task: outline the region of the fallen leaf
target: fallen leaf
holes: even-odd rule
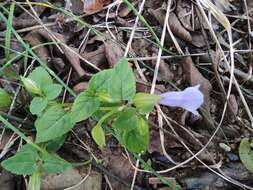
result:
[[[124,17],[128,16],[131,11],[131,8],[130,10],[126,4],[120,4],[119,8],[118,15],[123,18]]]
[[[115,151],[113,152],[107,149],[108,150],[104,150],[102,154],[104,159],[106,159],[105,164],[108,169],[109,170],[115,175],[123,179],[128,183],[130,184],[134,173],[134,169],[127,158],[123,156],[121,151]],[[128,190],[129,190],[129,188],[116,181],[111,178],[109,178],[113,189]]]
[[[192,44],[197,47],[199,48],[205,46],[206,44],[206,43],[203,36],[200,32],[193,32],[191,33],[192,39]]]
[[[8,132],[10,131],[6,131],[2,134],[0,144],[0,150],[3,150],[4,148],[7,144],[13,134],[14,133]]]
[[[159,74],[157,80],[159,81],[163,81],[167,82],[172,80],[174,77],[174,76],[169,67],[167,63],[163,60],[160,61]],[[156,61],[156,60],[152,60],[152,63],[155,67]],[[158,55],[154,53],[152,56],[155,56]]]
[[[68,9],[72,11],[73,13],[77,14],[81,14],[83,13],[84,1],[85,0],[64,0],[66,1],[65,8],[65,9],[69,10]]]
[[[91,14],[95,13],[102,10],[105,4],[106,5],[108,2],[108,0],[84,0],[83,7],[83,9],[84,13]]]
[[[106,62],[105,50],[105,46],[104,44],[100,46],[99,45],[98,49],[95,50],[90,52],[84,51],[81,55],[87,60],[96,66],[100,68],[103,64],[104,66]]]
[[[64,54],[77,73],[79,77],[83,77],[81,76],[85,75],[85,71],[83,69],[80,64],[80,59],[74,52],[78,53],[78,49],[77,48],[69,47],[66,45],[59,44],[62,49],[64,53]],[[47,31],[43,29],[39,29],[39,30],[34,31],[36,35],[39,35],[44,38],[51,41],[51,37]],[[58,40],[64,44],[66,44],[66,41],[63,35],[60,34],[55,32],[52,32],[53,34],[57,39]]]
[[[28,33],[24,38],[30,45],[31,47],[38,46],[36,45],[44,43],[43,40],[39,34],[35,31]],[[45,46],[41,46],[34,49],[34,50],[38,56],[41,60],[49,65],[49,61],[50,57],[49,52]]]
[[[87,89],[88,85],[88,83],[86,82],[81,82],[77,84],[73,87],[73,88],[75,92],[79,93]]]
[[[119,45],[111,41],[107,41],[106,43],[105,41],[105,55],[108,62],[111,67],[113,67],[118,61],[120,59],[124,56],[124,52]]]
[[[185,29],[180,22],[178,18],[175,14],[176,13],[171,12],[169,16],[169,20],[168,20],[170,28],[173,34],[185,41],[190,43],[192,42],[192,38],[190,32]],[[164,24],[164,17],[165,19],[166,10],[162,9],[163,8],[159,8],[155,10],[151,9],[148,10],[149,13],[154,16],[157,21],[163,26]]]
[[[178,0],[177,2],[176,13],[178,17],[178,18],[182,24],[185,28],[191,31],[195,31],[195,25],[192,24],[194,23],[196,21],[195,18],[193,18],[192,19],[193,14],[191,14],[193,10],[192,7],[192,2],[187,0]],[[194,21],[193,23],[193,19],[194,19]],[[201,28],[196,28],[199,29]]]

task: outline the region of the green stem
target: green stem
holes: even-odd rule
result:
[[[121,107],[116,108],[118,109],[114,109],[105,114],[98,122],[96,125],[97,126],[102,126],[103,122],[110,117],[119,111],[120,111],[120,109]]]
[[[34,125],[30,122],[28,121],[24,121],[26,120],[15,116],[10,115],[4,112],[0,111],[0,115],[4,117],[5,118],[12,120],[14,120],[20,123],[28,124],[29,125]]]
[[[0,121],[1,121],[5,124],[7,128],[11,129],[11,130],[22,138],[22,139],[39,151],[43,153],[46,153],[46,151],[33,142],[32,141],[32,140],[27,137],[17,128],[10,123],[0,115]]]
[[[27,45],[21,37],[12,26],[10,26],[12,31],[14,35],[17,39],[23,46],[23,47],[28,49],[29,53],[38,61],[40,65],[44,67],[60,84],[73,96],[76,97],[76,93],[63,82],[43,61],[36,55],[30,47],[29,49],[29,45]],[[8,23],[8,21],[2,12],[0,10],[0,18],[6,23]],[[8,12],[4,7],[0,5],[2,9],[6,12]]]

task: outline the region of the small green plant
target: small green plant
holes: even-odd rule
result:
[[[11,95],[2,88],[0,88],[0,110],[4,110],[10,106],[11,104],[12,98],[11,100]]]
[[[149,140],[149,127],[144,115],[152,110],[155,103],[159,100],[159,96],[140,93],[136,93],[135,80],[133,72],[126,59],[121,59],[117,65],[112,69],[104,70],[94,75],[89,82],[89,86],[87,90],[78,95],[72,105],[70,104],[63,104],[56,99],[60,94],[62,90],[62,86],[54,83],[51,77],[44,68],[40,67],[35,68],[26,78],[21,77],[24,86],[32,98],[29,108],[31,113],[37,117],[35,121],[36,135],[35,142],[33,142],[41,148],[37,149],[30,144],[26,144],[13,156],[1,163],[4,168],[16,174],[23,175],[31,175],[29,187],[35,190],[40,184],[40,176],[42,172],[49,173],[61,172],[70,167],[72,165],[55,154],[65,140],[66,134],[73,128],[76,123],[85,120],[90,117],[98,121],[92,130],[91,133],[94,140],[101,148],[106,145],[105,132],[103,128],[104,125],[111,125],[119,142],[131,152],[140,153],[146,151]],[[7,107],[10,103],[10,98],[6,92],[0,89],[0,99],[3,105]]]
[[[21,77],[22,83],[32,98],[29,108],[31,113],[36,116],[35,124],[36,132],[36,137],[34,142],[21,133],[5,120],[1,119],[6,125],[22,137],[27,143],[13,156],[1,163],[4,168],[16,174],[31,175],[29,187],[34,190],[39,189],[41,172],[50,173],[61,172],[73,165],[58,156],[56,152],[64,143],[66,135],[77,123],[85,120],[91,118],[97,121],[91,132],[92,137],[98,146],[102,149],[106,144],[106,133],[105,126],[111,127],[115,136],[121,145],[133,153],[144,153],[147,149],[149,142],[149,128],[147,120],[145,116],[153,110],[155,104],[159,103],[163,105],[179,106],[193,113],[197,113],[196,109],[203,103],[203,94],[198,90],[199,86],[190,87],[180,92],[169,92],[159,95],[155,95],[144,93],[136,93],[136,86],[134,74],[127,60],[123,58],[116,64],[114,68],[101,71],[94,75],[89,82],[88,89],[77,96],[72,104],[65,104],[57,99],[62,90],[62,86],[55,83],[46,70],[42,67],[37,67],[30,73],[28,77]],[[3,97],[9,103],[8,94],[0,90],[0,101]]]
[[[253,149],[252,151],[253,145],[253,141],[248,138],[243,138],[240,143],[239,150],[239,155],[242,162],[247,169],[251,172],[253,172]]]

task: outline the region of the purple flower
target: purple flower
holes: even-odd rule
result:
[[[204,97],[202,93],[199,89],[200,85],[197,85],[193,87],[189,87],[182,91],[176,92],[167,92],[160,95],[161,97],[159,104],[164,105],[175,107],[179,107],[183,108],[188,111],[191,112],[196,115],[199,115],[197,111],[197,109],[201,106],[204,101]]]

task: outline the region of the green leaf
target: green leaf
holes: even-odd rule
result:
[[[38,67],[36,68],[29,74],[28,78],[35,82],[38,86],[41,90],[42,89],[47,86],[53,83],[53,81],[51,77],[46,70],[42,67]]]
[[[145,114],[149,113],[150,112],[154,109],[154,105],[160,100],[160,96],[158,95],[149,94],[145,93],[138,93],[134,96],[133,101],[133,103],[136,108],[137,108],[140,113]]]
[[[149,127],[146,120],[143,118],[139,117],[138,120],[138,128],[135,130],[130,131],[129,133],[125,133],[124,139],[127,149],[131,151],[131,152],[140,153],[147,150],[147,149],[149,142]]]
[[[247,169],[251,172],[253,172],[253,151],[251,149],[250,143],[248,138],[245,138],[241,140],[239,148],[239,155],[242,162]]]
[[[63,135],[70,131],[72,127],[73,129],[74,124],[71,120],[70,114],[65,112],[61,106],[62,105],[55,105],[46,110],[46,111],[41,117],[36,120],[35,125],[37,131],[36,142],[39,143],[48,141],[54,139]]]
[[[98,92],[108,92],[108,87],[109,87],[112,74],[114,72],[113,69],[108,69],[99,72],[92,76],[92,77],[89,82],[88,90],[93,93],[96,94]]]
[[[37,161],[40,159],[38,154],[37,152],[31,145],[27,144],[21,148],[19,152],[18,152],[13,156],[6,160],[1,163],[2,167],[11,172],[18,175],[30,175],[34,173],[36,169],[37,165]]]
[[[43,167],[42,165],[43,171],[44,171],[48,173],[58,173],[62,172],[71,167],[73,166],[68,162],[60,157],[54,154],[43,153],[41,157],[43,161]]]
[[[46,145],[46,150],[49,152],[55,152],[61,148],[61,147],[64,143],[67,136],[66,133],[65,135],[58,137],[53,140],[49,141]]]
[[[146,120],[137,114],[135,109],[131,108],[128,108],[119,114],[112,126],[115,130],[116,135],[120,143],[125,146],[128,150],[132,152],[139,153],[147,150],[147,148],[149,141],[149,128]]]
[[[91,133],[94,140],[98,145],[100,147],[106,146],[105,145],[105,134],[102,127],[99,125],[97,125],[93,128]]]
[[[130,67],[128,62],[127,59],[123,58],[119,60],[119,61],[114,68],[114,73],[113,71],[110,83],[110,93],[114,100],[131,100],[134,96],[136,92],[136,86],[134,74],[131,67]]]
[[[11,104],[11,100],[12,102],[11,97],[4,89],[0,88],[0,108],[6,108],[10,106]]]
[[[32,79],[28,78],[21,77],[21,81],[22,81],[27,91],[34,94],[41,95],[42,95],[42,90],[41,90],[39,85],[34,81]]]
[[[52,100],[58,97],[60,94],[62,90],[62,86],[58,84],[52,84],[48,85],[43,88],[43,92],[47,98],[48,100]]]
[[[30,112],[35,115],[40,115],[46,107],[48,102],[47,103],[47,99],[39,97],[35,97],[31,102],[30,107]]]
[[[100,103],[99,99],[95,97],[89,96],[87,92],[82,92],[82,93],[78,95],[73,104],[71,112],[71,118],[73,122],[79,122],[86,119],[99,109]]]
[[[134,96],[136,92],[135,80],[133,72],[126,59],[124,58],[120,60],[119,61],[113,69],[104,70],[94,75],[91,79],[89,83],[88,92],[92,94],[94,96],[98,96],[101,101],[110,102],[119,102],[122,100],[131,100]]]

